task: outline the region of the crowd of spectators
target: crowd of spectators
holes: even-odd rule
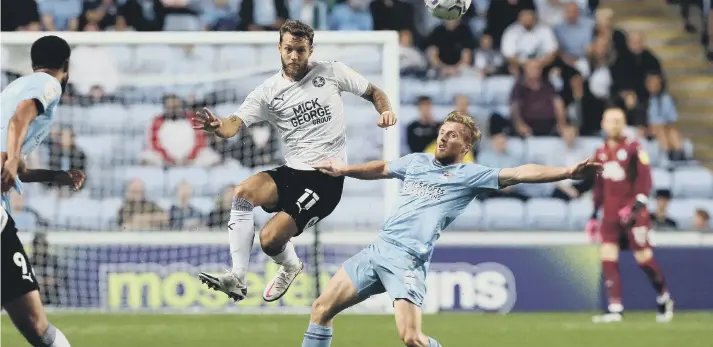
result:
[[[579,136],[599,136],[602,111],[609,105],[619,105],[625,109],[635,137],[653,139],[672,162],[687,160],[680,135],[675,126],[677,115],[675,100],[666,92],[666,76],[656,55],[647,46],[644,32],[623,32],[612,25],[614,13],[592,0],[477,0],[461,20],[441,22],[427,15],[421,0],[352,0],[342,1],[286,0],[25,0],[11,6],[2,4],[2,30],[135,31],[183,30],[246,31],[276,30],[287,18],[301,19],[319,30],[397,30],[400,38],[401,75],[427,80],[457,78],[487,79],[496,76],[510,76],[517,79],[510,94],[508,109],[472,117],[487,120],[487,125],[481,125],[487,136],[466,160],[499,167],[519,165],[521,159],[508,154],[508,140],[514,138],[545,137],[559,139],[563,155],[547,159],[543,164],[569,165],[591,155],[579,142]],[[192,130],[190,120],[195,105],[177,95],[170,94],[163,97],[164,110],[151,121],[145,147],[140,159],[143,165],[160,167],[185,166],[211,167],[231,159],[246,167],[260,167],[279,163],[279,141],[273,128],[256,126],[241,133],[239,142],[215,139]],[[118,214],[118,225],[128,229],[157,228],[193,229],[203,226],[222,226],[230,207],[230,186],[216,199],[215,208],[208,213],[192,205],[190,181],[177,186],[173,205],[167,207],[149,199],[139,179],[128,184]],[[107,52],[90,46],[81,46],[75,50],[72,63],[73,93],[97,99],[110,94],[117,88],[103,72],[113,59]],[[592,182],[564,182],[550,185],[521,185],[482,198],[507,197],[525,200],[535,197],[550,197],[569,201],[580,197],[591,189]],[[411,124],[405,124],[409,151],[433,151],[439,123],[431,108],[432,98],[424,96],[417,100],[419,118]],[[58,129],[48,143],[51,168],[84,170],[87,166],[85,154],[77,147],[71,129]],[[186,69],[201,65],[189,61],[201,58],[192,46],[185,46]],[[452,107],[471,114],[467,96],[456,96]],[[47,222],[19,202],[18,206],[38,225]],[[656,192],[663,210],[668,192]],[[657,220],[666,225],[665,213],[658,211]],[[684,30],[695,30],[689,22],[684,22]],[[708,218],[704,210],[696,218]]]

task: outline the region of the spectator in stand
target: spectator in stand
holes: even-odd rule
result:
[[[406,31],[415,32],[415,25],[414,21],[415,15],[415,11],[412,4],[399,0],[374,0],[369,5],[373,20],[373,30],[385,30]]]
[[[546,161],[548,165],[552,165],[573,166],[582,161],[588,158],[592,155],[590,149],[585,147],[579,139],[578,129],[575,126],[569,125],[563,128],[561,148],[558,149],[555,154],[548,157]],[[567,201],[578,198],[584,193],[592,189],[594,183],[593,179],[575,181],[571,180],[560,181],[555,183],[556,188],[553,193],[553,197]]]
[[[491,1],[486,14],[486,21],[487,25],[484,33],[492,37],[493,41],[493,47],[496,49],[501,49],[501,44],[504,33],[509,26],[517,21],[518,18],[521,11],[526,10],[535,10],[535,5],[533,0],[491,0]]]
[[[424,96],[418,98],[417,104],[419,115],[418,119],[407,126],[407,142],[409,147],[410,153],[417,153],[424,152],[426,148],[433,144],[437,138],[439,129],[441,124],[434,119],[432,109],[432,102],[430,97]]]
[[[511,127],[517,135],[524,137],[533,136],[546,136],[558,134],[567,123],[564,103],[551,84],[542,77],[542,69],[538,62],[533,60],[525,64],[524,75],[516,82],[511,93],[510,110],[510,121],[497,114],[493,114],[491,118],[491,124],[500,125],[490,129],[496,134],[504,129]]]
[[[20,1],[2,1],[0,8],[0,27],[2,32],[17,31],[38,31],[42,29],[41,25],[39,12],[37,2],[34,0],[24,0]]]
[[[82,96],[87,96],[92,95],[100,99],[106,96],[113,95],[119,87],[119,66],[110,49],[105,45],[79,45],[73,49],[70,61],[70,71],[72,71],[70,78],[75,93]],[[96,23],[89,23],[83,27],[84,31],[95,31],[99,30]]]
[[[710,214],[705,210],[700,208],[695,210],[693,220],[693,229],[700,231],[710,231],[711,226],[710,221]]]
[[[505,59],[499,51],[493,48],[491,35],[481,35],[479,48],[475,51],[474,62],[474,67],[480,77],[484,78],[505,72]]]
[[[48,240],[46,234],[38,233],[33,237],[32,248],[31,266],[35,272],[35,276],[38,282],[41,298],[44,305],[52,306],[61,304],[61,290],[65,287],[64,283],[67,277],[66,269],[61,263],[58,256],[51,252]]]
[[[82,13],[79,17],[78,27],[80,31],[86,31],[85,28],[88,24],[93,24],[97,26],[99,31],[103,31],[115,25],[118,12],[118,7],[114,0],[84,0],[82,11]]]
[[[535,5],[537,9],[537,13],[543,24],[554,26],[558,25],[564,21],[565,14],[568,6],[573,5],[582,10],[587,10],[588,4],[588,0],[535,0]]]
[[[159,206],[146,198],[143,182],[139,179],[134,179],[127,184],[124,201],[117,213],[117,223],[122,229],[129,230],[149,230],[166,228],[169,224],[169,215]]]
[[[564,7],[564,20],[553,28],[559,42],[560,50],[559,57],[562,62],[567,65],[578,70],[583,75],[588,76],[589,70],[586,60],[587,52],[594,39],[594,21],[581,15],[579,7],[577,3],[571,2]]]
[[[54,0],[46,1],[38,1],[39,10],[41,17],[42,24],[45,30],[50,31],[75,31],[79,29],[79,23],[78,19],[82,11],[82,0]]]
[[[166,95],[164,99],[164,113],[154,118],[149,131],[148,149],[142,155],[141,161],[146,165],[165,166],[174,166],[195,165],[207,167],[217,164],[220,160],[220,156],[207,146],[204,133],[193,129],[193,124],[191,120],[193,113],[186,110],[184,102],[175,95]]]
[[[706,9],[704,9],[704,27],[707,27],[702,30],[703,32],[701,40],[703,44],[707,51],[707,59],[711,62],[713,62],[713,40],[709,39],[713,36],[713,0],[704,0],[705,5]]]
[[[319,0],[292,0],[290,3],[290,18],[299,20],[311,26],[316,30],[328,30],[328,7],[327,2]]]
[[[138,31],[159,31],[163,30],[166,14],[166,8],[160,0],[126,0],[126,2],[122,8],[121,12],[128,25]]]
[[[411,31],[399,31],[400,55],[400,71],[402,76],[406,76],[410,75],[419,76],[423,75],[426,71],[428,67],[428,63],[422,51],[415,47],[413,43],[413,36]]]
[[[469,109],[470,103],[470,101],[467,96],[462,94],[459,94],[454,96],[454,108],[461,113],[473,117]]]
[[[673,219],[669,218],[667,213],[669,204],[671,199],[671,192],[666,189],[661,190],[657,190],[655,194],[656,196],[656,208],[654,211],[650,212],[653,230],[673,230],[677,229],[677,223]]]
[[[192,206],[190,201],[192,193],[192,186],[187,182],[181,182],[176,189],[176,198],[175,202],[171,207],[169,211],[170,221],[170,228],[177,230],[194,230],[200,227],[203,221],[203,215],[193,206]]]
[[[650,132],[654,135],[661,150],[668,154],[670,160],[674,161],[681,160],[686,160],[683,149],[682,140],[679,132],[675,125],[678,117],[675,103],[672,97],[664,88],[662,77],[656,74],[647,75],[646,82],[646,86],[648,94],[648,99],[647,118]]]
[[[657,57],[647,48],[644,33],[639,31],[634,31],[629,34],[627,42],[628,46],[628,53],[623,54],[622,60],[626,67],[625,71],[627,74],[623,76],[617,76],[617,79],[621,78],[625,84],[622,89],[635,92],[638,101],[646,100],[647,94],[645,83],[647,75],[652,74],[656,74],[663,75],[663,71],[660,63]]]
[[[273,30],[278,30],[285,20],[289,18],[289,11],[287,5],[286,0],[243,0],[240,4],[239,14],[241,26],[244,29],[252,31]]]
[[[369,6],[369,2],[366,0],[349,0],[346,2],[334,5],[334,6],[329,17],[329,29],[332,30],[359,31],[369,31],[373,29],[373,21]]]
[[[597,11],[595,17],[594,37],[605,36],[610,38],[617,56],[624,54],[628,51],[626,35],[620,30],[613,27],[613,20],[614,12],[608,8],[602,8]]]
[[[551,28],[545,25],[538,24],[534,10],[524,10],[520,12],[517,21],[508,27],[503,35],[501,49],[502,54],[508,61],[510,73],[514,75],[519,75],[522,65],[529,61],[537,61],[541,67],[548,67],[554,63],[558,52],[558,45],[557,40]]]
[[[231,185],[224,188],[222,195],[215,201],[215,207],[213,211],[211,211],[208,217],[207,226],[210,228],[223,228],[225,221],[230,219],[230,213],[232,205],[233,198],[233,194],[235,187]]]
[[[476,40],[468,25],[458,20],[448,20],[434,29],[429,36],[428,41],[427,55],[431,66],[439,77],[444,78],[459,76],[463,69],[471,66],[472,52],[476,45]]]
[[[49,144],[49,149],[48,168],[52,170],[60,170],[64,171],[71,170],[78,170],[85,172],[87,168],[87,158],[84,152],[76,145],[74,132],[70,127],[63,128],[58,132],[53,133]],[[72,191],[66,186],[66,191]],[[48,184],[50,187],[54,184]]]
[[[515,167],[522,164],[521,160],[507,151],[507,136],[503,133],[499,133],[491,135],[489,146],[478,154],[477,161],[478,164],[491,167]],[[494,191],[489,194],[485,194],[478,199],[501,197],[506,198],[515,198],[525,201],[527,197],[517,192],[513,186],[509,186],[503,189]]]
[[[201,21],[204,29],[211,31],[232,31],[237,30],[240,24],[239,20],[237,7],[235,2],[230,2],[227,0],[213,0],[211,1],[206,1],[203,6],[201,16]]]
[[[29,231],[33,231],[39,228],[47,228],[48,224],[46,220],[40,216],[40,214],[34,209],[25,205],[24,200],[24,196],[19,194],[14,189],[8,193],[10,203],[11,213],[18,229],[18,230]]]

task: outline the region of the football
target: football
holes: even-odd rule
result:
[[[453,20],[458,19],[466,13],[471,4],[471,0],[425,0],[425,3],[428,10],[434,17],[446,20]]]

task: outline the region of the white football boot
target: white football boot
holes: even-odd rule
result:
[[[623,306],[620,304],[610,304],[607,309],[607,310],[604,314],[592,317],[592,323],[617,323],[623,321],[623,316],[622,314],[623,310]]]
[[[656,321],[660,323],[666,323],[670,322],[673,318],[674,314],[674,302],[667,293],[657,299],[657,310],[658,312],[656,316]]]
[[[243,300],[247,295],[247,288],[244,283],[230,272],[226,271],[226,274],[216,275],[201,272],[198,276],[200,281],[208,286],[208,288],[225,293],[230,298],[237,302]]]
[[[280,299],[287,291],[296,278],[304,269],[304,263],[300,262],[299,266],[292,270],[285,269],[285,266],[280,266],[277,274],[267,285],[263,293],[263,299],[267,302],[272,302]]]

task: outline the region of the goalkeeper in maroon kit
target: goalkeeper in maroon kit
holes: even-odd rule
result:
[[[602,128],[608,136],[603,146],[596,150],[595,159],[603,164],[602,174],[596,177],[594,192],[594,213],[587,227],[587,232],[601,242],[600,254],[609,304],[605,314],[594,317],[593,321],[599,323],[618,322],[622,320],[623,308],[621,294],[621,280],[618,265],[620,248],[632,250],[636,261],[648,277],[658,295],[656,299],[658,311],[657,321],[664,322],[670,321],[673,316],[673,302],[668,292],[663,274],[653,257],[653,252],[649,240],[651,222],[646,206],[652,187],[651,171],[648,155],[636,140],[626,138],[623,134],[626,127],[626,117],[623,111],[617,108],[610,108],[605,111],[602,122]],[[597,218],[601,214],[601,223]]]

